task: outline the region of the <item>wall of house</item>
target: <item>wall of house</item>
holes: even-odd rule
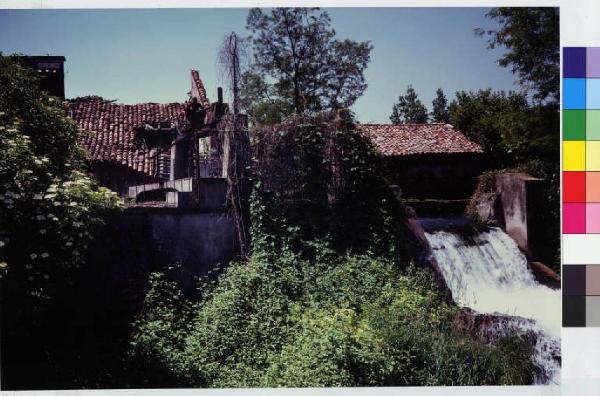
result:
[[[476,188],[477,178],[485,166],[482,156],[475,154],[444,154],[442,155],[418,155],[390,158],[386,160],[390,180],[401,188],[403,198],[424,199],[468,199]]]

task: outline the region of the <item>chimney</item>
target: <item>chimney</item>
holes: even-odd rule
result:
[[[223,103],[223,91],[222,87],[218,87],[217,89],[218,97],[218,103],[221,104]]]
[[[61,100],[65,100],[64,71],[64,67],[65,57],[61,56],[27,56],[23,58],[30,67],[37,70],[40,77],[40,88],[53,96],[59,97]]]

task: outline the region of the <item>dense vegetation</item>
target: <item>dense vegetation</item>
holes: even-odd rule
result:
[[[36,73],[20,65],[14,57],[0,57],[0,278],[2,313],[2,363],[4,383],[27,382],[33,376],[42,381],[55,378],[58,372],[47,369],[56,364],[56,352],[62,347],[55,345],[62,332],[56,332],[62,323],[57,320],[56,311],[69,300],[77,297],[72,293],[77,286],[80,272],[85,269],[88,245],[107,214],[118,211],[121,205],[118,196],[106,188],[101,188],[87,175],[85,167],[86,157],[80,143],[85,134],[67,117],[60,101],[39,91]]]
[[[388,222],[391,209],[386,190],[377,187],[376,160],[368,143],[355,130],[350,117],[346,114],[341,117],[301,117],[262,132],[268,139],[255,155],[255,186],[251,204],[253,250],[249,262],[232,264],[218,279],[201,283],[196,301],[184,299],[165,274],[153,274],[143,315],[137,325],[133,346],[138,364],[160,373],[152,377],[161,382],[209,387],[512,384],[530,384],[535,370],[529,359],[530,350],[518,338],[506,337],[493,347],[478,340],[466,326],[457,307],[447,304],[438,293],[430,271],[409,265],[399,246],[406,242]],[[339,162],[324,161],[324,155],[333,151],[341,154]],[[351,200],[359,206],[339,212]],[[374,184],[364,188],[362,177]],[[338,137],[332,146],[331,137]]]

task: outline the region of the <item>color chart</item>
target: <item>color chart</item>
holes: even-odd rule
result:
[[[563,234],[593,234],[600,233],[600,48],[590,48],[570,47],[563,50]]]
[[[563,267],[563,327],[600,327],[600,265],[569,265]]]
[[[563,205],[563,234],[588,234],[581,237],[592,237],[589,234],[600,234],[600,48],[566,47],[563,51],[562,120],[563,140]],[[562,272],[563,314],[563,327],[600,327],[600,265],[585,262],[589,265],[563,265]]]

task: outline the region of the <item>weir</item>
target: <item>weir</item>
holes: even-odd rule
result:
[[[491,333],[496,338],[510,332],[524,336],[530,336],[534,344],[533,361],[541,369],[534,380],[536,384],[560,383],[560,333],[561,329],[560,312],[561,303],[559,290],[554,290],[537,282],[527,263],[527,259],[512,238],[499,228],[495,227],[476,228],[465,218],[421,218],[420,221],[439,267],[456,303],[460,306],[469,308],[480,314],[489,314],[495,317],[482,332]]]

